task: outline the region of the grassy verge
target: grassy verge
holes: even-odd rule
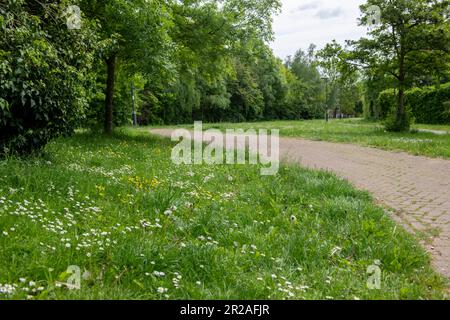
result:
[[[8,159],[0,164],[0,299],[181,299],[421,299],[442,298],[445,284],[430,268],[429,258],[412,237],[394,224],[380,208],[374,206],[368,194],[357,191],[348,184],[327,173],[305,170],[297,167],[283,166],[278,176],[260,177],[258,167],[244,166],[175,166],[170,162],[171,142],[132,131],[125,131],[111,138],[81,134],[54,142],[48,146],[43,156],[26,160]],[[83,277],[80,290],[69,290],[56,284],[67,279],[66,269],[72,265],[80,266]],[[366,269],[378,260],[382,271],[381,290],[368,290]]]
[[[412,133],[390,133],[385,131],[382,125],[357,119],[352,120],[333,120],[326,124],[324,120],[300,121],[278,121],[251,123],[245,123],[233,124],[229,123],[204,125],[205,128],[217,128],[223,130],[231,128],[279,129],[282,136],[289,137],[298,137],[320,141],[327,141],[343,143],[351,143],[366,146],[376,147],[381,149],[395,151],[404,151],[414,155],[418,155],[439,158],[450,159],[450,135],[438,135],[431,133],[414,132]],[[436,126],[416,125],[415,128],[437,130],[441,130],[447,128],[447,126]]]
[[[450,125],[435,125],[419,124],[415,124],[414,126],[413,124],[413,128],[420,129],[431,130],[440,131],[444,131],[450,134]]]

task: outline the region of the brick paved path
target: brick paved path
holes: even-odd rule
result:
[[[417,234],[433,258],[433,264],[437,271],[450,278],[450,161],[413,156],[405,153],[397,153],[353,145],[311,141],[293,138],[280,138],[280,149],[281,157],[292,162],[297,162],[309,168],[329,170],[348,180],[358,188],[369,191],[378,202],[394,209],[392,217],[409,231]],[[171,130],[163,129],[161,130],[152,130],[152,133],[170,137]]]

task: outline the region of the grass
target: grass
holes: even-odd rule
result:
[[[243,123],[233,124],[229,123],[217,124],[205,124],[204,129],[215,128],[224,130],[228,128],[259,129],[279,129],[282,136],[289,137],[298,137],[320,141],[326,141],[357,144],[367,146],[393,151],[403,151],[415,155],[426,156],[436,158],[441,158],[450,159],[450,135],[438,135],[431,133],[414,132],[408,133],[391,133],[384,130],[383,126],[377,123],[365,121],[360,119],[352,119],[350,120],[333,120],[327,123],[323,120],[301,121],[278,121],[251,123]],[[413,128],[420,129],[443,130],[447,129],[450,133],[450,126],[437,126],[417,125]]]
[[[369,299],[444,299],[445,282],[430,269],[429,257],[413,238],[394,223],[381,208],[376,207],[367,193],[357,191],[347,183],[330,174],[284,165],[277,176],[261,177],[257,166],[175,166],[170,162],[171,142],[126,129],[112,137],[81,134],[52,142],[41,156],[25,160],[9,159],[0,163],[0,299]],[[80,290],[69,290],[56,284],[68,278],[67,268],[72,265],[80,266],[83,277]],[[368,290],[366,269],[378,260],[382,271],[382,285],[380,290]]]
[[[444,131],[450,134],[450,125],[437,125],[419,124],[415,124],[414,123],[413,128],[418,129],[432,130],[439,131]]]

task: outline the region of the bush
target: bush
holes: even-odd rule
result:
[[[450,124],[450,109],[449,105],[450,99],[450,83],[446,83],[438,87],[432,86],[431,87],[415,88],[408,90],[405,94],[405,102],[416,122],[427,124]],[[380,93],[377,104],[382,119],[389,115],[391,111],[395,110],[396,104],[396,99],[394,90],[390,89]]]
[[[399,119],[395,111],[391,111],[386,118],[384,122],[385,127],[388,132],[405,132],[410,130],[411,126],[411,113],[408,109],[404,117],[400,118]]]
[[[395,110],[396,106],[396,101],[395,92],[393,89],[389,89],[380,93],[378,98],[377,105],[377,118],[382,119],[387,119],[388,116]]]
[[[28,154],[40,148],[57,136],[70,134],[79,123],[89,99],[90,68],[94,59],[91,48],[94,39],[88,40],[88,30],[69,30],[61,14],[63,5],[54,1],[41,1],[38,6],[34,1],[10,1],[0,5],[0,133],[0,155],[11,154]]]

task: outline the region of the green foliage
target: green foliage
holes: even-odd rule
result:
[[[381,92],[379,95],[377,102],[377,108],[378,112],[377,117],[379,119],[386,119],[390,113],[391,114],[395,109],[396,103],[396,93],[394,89],[388,89],[386,90]]]
[[[372,6],[378,6],[381,10],[381,14],[379,24],[372,27],[368,38],[363,38],[358,41],[349,42],[355,47],[349,60],[360,62],[360,65],[379,75],[384,76],[394,77],[398,94],[396,110],[393,114],[395,118],[395,128],[402,130],[409,128],[408,116],[405,107],[404,92],[418,79],[431,74],[443,76],[448,72],[450,34],[448,14],[449,1],[419,0],[414,1],[404,0],[391,1],[387,0],[369,0],[361,8],[363,12],[361,19],[361,24],[367,26],[371,25],[372,19],[371,13],[368,9]]]
[[[407,108],[411,110],[411,114],[418,123],[429,124],[449,124],[450,120],[448,104],[450,100],[450,83],[449,83],[438,86],[439,87],[434,86],[419,88],[413,88],[405,92],[405,99]],[[394,111],[396,98],[395,91],[391,89],[379,93],[378,106],[380,110],[383,110],[383,115],[386,116]]]
[[[357,116],[359,116],[363,115],[364,111],[364,104],[362,100],[360,100],[356,102],[355,107],[355,112]]]
[[[232,114],[228,116],[229,120],[241,120],[239,119],[254,120],[260,118],[264,109],[264,98],[254,73],[248,65],[244,65],[241,61],[235,61],[234,66],[236,73],[234,77],[230,81],[228,90],[231,93],[230,104]]]
[[[362,91],[359,81],[359,74],[355,68],[346,61],[348,54],[347,50],[344,48],[334,40],[317,53],[317,65],[319,66],[321,73],[326,79],[328,90],[328,94],[326,103],[328,110],[332,110],[336,116],[339,112],[345,115],[356,115],[355,107],[361,99]]]
[[[115,123],[123,123],[123,116],[129,108],[123,109],[115,108],[114,98],[121,98],[121,93],[116,93],[116,70],[120,69],[126,76],[132,77],[135,73],[152,74],[164,78],[165,74],[169,73],[170,65],[165,62],[172,52],[168,31],[172,25],[170,5],[162,1],[155,1],[137,0],[133,1],[119,0],[80,0],[82,10],[90,21],[98,22],[99,26],[98,34],[100,46],[100,64],[107,67],[102,69],[106,76],[100,74],[99,79],[105,83],[104,120],[103,120],[105,132],[111,134]],[[91,114],[97,115],[98,104]],[[128,86],[128,80],[120,86]],[[120,119],[115,119],[118,115]]]
[[[343,115],[350,115],[354,116],[358,114],[362,114],[362,110],[362,106],[359,108],[361,111],[358,111],[358,107],[361,102],[362,92],[361,85],[355,80],[350,80],[352,81],[341,82],[340,87],[340,93],[339,95],[340,109]]]
[[[0,6],[1,19],[0,26],[0,154],[26,154],[40,148],[53,138],[63,134],[70,134],[79,123],[91,97],[90,89],[92,84],[93,43],[96,39],[90,35],[89,25],[85,25],[83,30],[69,30],[65,25],[66,20],[61,15],[67,5],[67,1],[8,1]]]
[[[363,93],[364,97],[364,118],[371,120],[377,120],[384,119],[387,115],[389,109],[384,105],[381,110],[378,101],[381,92],[394,87],[395,83],[393,78],[380,73],[378,70],[365,70],[365,77]]]
[[[289,89],[288,94],[288,99],[286,106],[292,111],[295,116],[287,119],[303,119],[322,118],[325,111],[325,83],[322,82],[320,74],[316,65],[315,54],[315,46],[311,44],[307,54],[301,50],[297,51],[293,58],[289,58],[286,64],[290,74],[287,75]]]
[[[324,89],[314,62],[313,46],[307,57],[299,53],[292,62],[285,65],[275,57],[267,42],[273,38],[272,17],[280,8],[279,0],[214,1],[193,0],[187,1],[76,0],[69,4],[79,5],[83,14],[83,29],[74,31],[61,27],[65,21],[60,13],[70,2],[64,0],[56,3],[32,1],[13,2],[21,19],[28,19],[30,35],[23,36],[19,44],[19,26],[8,27],[11,34],[1,40],[7,44],[6,49],[1,51],[4,87],[14,81],[14,88],[24,86],[24,94],[17,99],[5,90],[0,98],[0,109],[5,115],[1,120],[6,123],[10,112],[18,112],[18,102],[26,103],[27,89],[34,90],[30,95],[49,95],[56,101],[44,116],[39,115],[40,119],[31,119],[26,126],[61,125],[68,130],[56,129],[53,134],[39,133],[44,137],[31,146],[30,132],[16,133],[4,124],[4,130],[18,136],[10,141],[2,137],[2,146],[9,145],[28,152],[60,134],[70,133],[76,125],[97,130],[104,126],[105,132],[111,133],[114,126],[130,124],[132,103],[130,84],[134,82],[138,119],[141,124],[158,123],[183,123],[201,119],[205,121],[238,121],[268,119],[296,119],[322,117]],[[28,58],[18,62],[32,64],[30,75],[37,83],[26,84],[28,76],[16,77],[22,69],[15,68],[13,60],[21,56],[11,54],[22,45],[29,49]],[[44,103],[37,96],[28,103],[42,107]],[[2,15],[1,23],[6,31],[8,17]],[[52,10],[59,13],[56,18],[49,14]],[[21,116],[11,115],[15,122]],[[32,61],[33,53],[39,62]],[[40,131],[33,127],[33,135]],[[8,7],[3,12],[15,11]],[[24,39],[33,39],[27,45]],[[6,43],[8,36],[14,41]],[[63,104],[55,98],[65,99]]]
[[[187,1],[130,1],[119,0],[97,1],[82,1],[81,7],[89,19],[100,23],[99,36],[101,43],[100,57],[109,63],[100,60],[97,68],[99,87],[106,93],[104,97],[105,119],[101,119],[102,111],[101,101],[97,99],[89,112],[89,126],[96,122],[106,122],[105,131],[111,132],[111,124],[120,125],[129,122],[131,110],[131,97],[128,90],[130,79],[136,74],[142,75],[145,85],[136,89],[139,123],[183,123],[201,119],[208,121],[259,119],[277,108],[281,108],[286,89],[281,73],[280,62],[276,60],[266,42],[272,38],[272,14],[280,10],[279,0],[214,1],[193,0]],[[107,69],[111,79],[105,77]]]
[[[448,103],[450,100],[450,83],[448,83],[438,87],[434,86],[421,88],[413,88],[407,92],[407,105],[409,105],[417,122],[428,124],[450,124],[450,117]]]
[[[411,122],[411,116],[409,111],[408,109],[403,117],[398,117],[396,112],[393,109],[387,116],[384,122],[385,128],[387,132],[407,132],[410,130]]]

